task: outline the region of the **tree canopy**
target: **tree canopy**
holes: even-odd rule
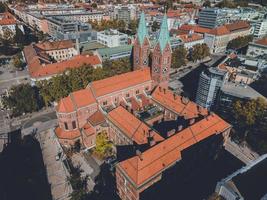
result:
[[[40,91],[40,94],[42,97],[46,106],[50,105],[53,101],[58,101],[62,98],[68,96],[71,92],[79,90],[85,88],[89,82],[102,79],[127,72],[131,71],[131,64],[128,58],[124,58],[126,59],[122,59],[111,61],[108,60],[103,62],[103,67],[94,69],[92,66],[87,66],[85,65],[78,68],[71,69],[67,70],[61,75],[55,76],[48,80],[43,80],[38,82],[37,85]]]
[[[253,36],[251,35],[247,35],[249,36],[239,37],[230,41],[227,46],[227,49],[237,49],[247,46],[249,43],[250,42],[253,40]]]
[[[186,58],[188,53],[186,49],[182,46],[180,47],[179,47],[173,50],[172,57],[172,68],[178,68],[186,64],[187,60]]]
[[[36,88],[35,88],[28,84],[22,84],[14,86],[9,90],[9,95],[5,96],[3,96],[3,101],[4,107],[11,109],[12,111],[13,116],[18,116],[23,114],[24,113],[30,113],[38,110],[40,106],[39,107],[40,102],[38,102],[39,98]]]
[[[104,158],[110,155],[112,151],[112,144],[109,142],[106,132],[102,132],[98,134],[96,138],[96,145],[94,149],[94,153],[98,156],[102,158]]]
[[[191,53],[191,60],[194,61],[201,60],[205,58],[210,55],[209,51],[209,47],[204,43],[205,44],[197,44],[193,46]]]
[[[6,12],[7,11],[7,7],[6,4],[5,4],[2,2],[0,2],[0,13]]]

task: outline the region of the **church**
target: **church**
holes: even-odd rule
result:
[[[191,101],[187,98],[176,94],[168,89],[172,53],[166,16],[163,17],[157,42],[152,52],[150,50],[150,43],[146,25],[144,12],[140,18],[138,29],[133,48],[133,71],[101,80],[91,82],[86,88],[72,93],[67,97],[60,100],[56,109],[58,120],[58,126],[55,131],[57,137],[62,146],[69,147],[79,140],[84,149],[89,149],[95,146],[97,134],[103,131],[107,133],[109,139],[116,146],[119,162],[116,166],[116,181],[118,194],[122,200],[139,200],[141,193],[155,183],[161,180],[163,172],[173,166],[182,159],[182,151],[207,138],[216,135],[221,135],[225,138],[229,137],[231,126],[217,115]],[[152,56],[151,66],[149,66],[149,58],[150,52]],[[126,155],[120,156],[120,152],[126,152]]]

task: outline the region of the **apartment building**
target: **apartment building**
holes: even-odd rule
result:
[[[15,18],[11,13],[7,12],[4,13],[0,13],[0,35],[3,35],[6,30],[12,31],[10,32],[13,34],[17,33],[16,32],[16,25],[23,33],[24,31],[23,25],[17,22]]]

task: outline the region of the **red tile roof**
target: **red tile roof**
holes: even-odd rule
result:
[[[10,13],[8,12],[4,12],[6,13],[0,13],[0,25],[9,25],[16,24],[16,20],[14,16]]]
[[[141,185],[147,181],[160,173],[181,159],[181,151],[208,137],[212,135],[218,134],[224,131],[231,126],[216,115],[210,115],[210,116],[187,128],[156,145],[144,152],[139,156],[135,156],[119,163],[118,167],[122,172],[126,174],[137,187]]]
[[[94,128],[91,126],[93,125],[91,125],[87,123],[87,125],[86,123],[83,127],[83,134],[84,132],[86,136],[90,136],[95,134],[96,133]]]
[[[92,115],[90,116],[88,120],[90,123],[91,124],[94,126],[98,125],[104,122],[105,122],[105,118],[101,111],[97,110],[99,111],[97,111]]]
[[[195,33],[191,34],[187,34],[179,35],[178,37],[185,43],[193,42],[194,41],[201,40],[203,39],[203,35]]]
[[[37,43],[35,46],[42,50],[46,51],[57,50],[71,48],[75,47],[74,46],[73,42],[70,40],[63,40],[61,41],[57,41],[51,42],[47,41],[45,42]]]
[[[74,130],[66,131],[62,129],[59,127],[58,126],[55,130],[55,133],[59,139],[63,139],[72,140],[77,138],[81,136],[81,134],[79,130],[78,129]]]
[[[264,45],[262,46],[267,46],[267,37],[260,39],[254,42],[257,44]]]
[[[209,34],[218,36],[230,34],[230,31],[225,27],[227,26],[221,26],[216,28],[215,28],[210,31]]]
[[[147,144],[148,142],[148,135],[150,128],[150,127],[143,122],[141,121],[121,106],[119,106],[108,113],[107,118],[115,125],[120,128],[125,135],[130,139],[134,141],[138,144]],[[159,134],[152,130],[151,134],[153,134],[153,139],[157,142],[164,140]]]
[[[208,110],[199,106],[195,103],[176,94],[174,99],[174,94],[172,91],[165,89],[165,94],[163,88],[157,87],[152,94],[152,99],[166,108],[176,113],[180,116],[183,116],[185,119],[189,119],[198,117],[199,115],[204,116],[208,114]]]
[[[231,32],[238,31],[236,30],[248,29],[250,28],[250,24],[246,21],[238,21],[233,23],[227,24],[224,26]]]
[[[42,64],[41,62],[41,58],[43,58],[35,49],[33,45],[30,45],[25,47],[23,51],[25,56],[28,67],[29,72],[31,77],[36,78],[48,77],[54,75],[62,73],[68,69],[81,67],[83,64],[95,66],[101,64],[101,61],[98,56],[94,55],[78,55],[73,57],[69,60],[62,61],[62,62],[47,64],[48,63]]]
[[[56,109],[57,109],[57,112],[62,113],[68,113],[73,112],[77,109],[96,103],[96,101],[90,89],[86,88],[72,93],[67,97],[61,99]]]
[[[92,89],[96,97],[100,97],[111,93],[114,92],[124,89],[149,81],[151,81],[150,69],[147,66],[147,68],[130,72],[108,78],[105,79],[92,82],[93,83],[89,85]]]
[[[189,25],[185,24],[183,25],[178,29],[182,31],[186,31],[190,32],[188,31],[193,30],[194,32],[203,34],[205,33],[209,33],[211,29],[201,27],[197,25]]]

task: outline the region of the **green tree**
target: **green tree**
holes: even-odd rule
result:
[[[253,40],[253,36],[252,35],[248,35],[248,36],[239,37],[230,41],[227,46],[227,49],[237,49],[242,48],[248,45],[250,41],[251,42]]]
[[[97,8],[97,4],[96,3],[92,3],[91,6],[92,8],[96,9]]]
[[[28,84],[19,84],[21,85],[13,86],[9,91],[9,95],[3,97],[3,105],[7,108],[11,109],[14,116],[18,116],[23,114],[24,113],[30,113],[38,110],[40,106],[38,106],[39,97],[37,92],[35,88]]]
[[[203,7],[211,7],[211,2],[208,0],[207,0],[203,3]]]
[[[102,132],[98,134],[96,138],[96,145],[94,149],[94,153],[98,156],[102,158],[104,158],[110,155],[112,151],[112,146],[111,142],[109,142],[106,132]]]
[[[22,70],[24,66],[24,62],[22,62],[21,57],[19,55],[15,55],[13,58],[13,61],[12,59],[14,67],[19,70]]]
[[[16,25],[15,29],[14,42],[18,44],[25,44],[25,35],[24,34],[18,26]]]
[[[130,30],[132,35],[135,35],[137,31],[138,24],[137,20],[131,20],[129,24],[128,25],[129,30]]]
[[[209,47],[205,44],[197,44],[193,46],[191,53],[191,57],[192,61],[202,60],[203,59],[210,55],[209,51]]]
[[[68,180],[72,187],[73,191],[70,196],[71,198],[69,199],[74,200],[86,200],[88,194],[87,189],[87,182],[88,176],[83,177],[82,174],[83,171],[81,170],[79,166],[75,167],[71,163],[71,174]]]
[[[9,28],[5,28],[3,31],[3,33],[0,37],[0,40],[4,46],[10,46],[11,43],[13,43],[14,34],[13,33]]]
[[[2,2],[0,2],[0,13],[3,13],[7,11],[7,7],[6,4],[5,4]]]
[[[175,49],[174,50],[172,54],[172,63],[171,67],[174,68],[178,68],[186,64],[186,60],[187,54],[188,53],[186,49],[182,46],[180,47],[179,47]]]

